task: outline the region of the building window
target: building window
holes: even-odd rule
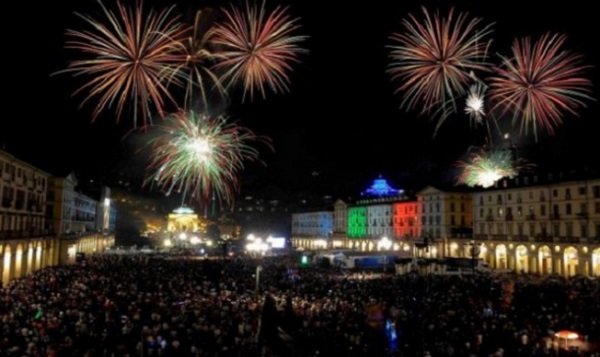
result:
[[[502,223],[498,223],[497,228],[497,233],[500,235],[504,235],[504,224]]]
[[[547,233],[547,223],[545,222],[540,222],[540,231],[542,236],[545,237],[546,237]]]
[[[460,207],[461,205],[461,212],[465,212],[466,211],[464,202],[461,202]]]
[[[580,203],[580,213],[582,214],[586,214],[587,212],[587,204],[585,203]]]
[[[498,217],[503,217],[503,208],[501,207],[499,207],[497,213]]]
[[[559,214],[559,207],[556,203],[554,206],[553,204],[553,215],[558,216]]]
[[[540,201],[545,201],[545,193],[544,191],[540,191]]]
[[[534,223],[530,223],[529,226],[529,236],[535,236],[535,225]]]
[[[571,195],[570,188],[566,188],[565,197],[567,200],[571,199]]]
[[[566,234],[568,238],[574,237],[573,236],[573,223],[567,223],[566,226]]]
[[[438,214],[436,217],[436,224],[439,225],[441,224],[441,218]]]
[[[534,209],[534,207],[533,206],[529,206],[529,212],[528,214],[532,216],[535,214]]]
[[[488,195],[488,202],[492,202],[492,196],[490,195]]]
[[[452,202],[450,204],[450,212],[455,212],[455,204],[456,203]]]
[[[566,213],[567,215],[571,215],[572,213],[572,211],[571,204],[566,204]]]
[[[498,204],[502,204],[502,195],[500,194],[498,194],[497,198],[497,202]]]
[[[15,209],[20,210],[24,209],[25,205],[25,191],[21,190],[17,190],[16,201],[15,205]]]
[[[427,212],[426,208],[426,204],[424,204],[422,205],[423,209],[422,207],[422,212],[425,213]]]
[[[600,186],[596,185],[598,186],[593,186],[593,194],[594,198],[600,198]]]
[[[480,218],[484,218],[484,209],[482,208],[480,208]],[[598,202],[596,206],[598,208],[600,208],[600,202]]]
[[[456,224],[455,220],[455,216],[453,215],[451,215],[451,226],[455,226]]]
[[[519,206],[517,208],[517,216],[520,217],[522,216],[522,208],[523,207]]]
[[[436,202],[436,212],[439,213],[440,211],[440,203],[438,202]]]
[[[596,232],[595,233],[596,238],[600,238],[600,223],[596,223],[595,228]]]
[[[522,223],[518,223],[517,227],[518,229],[518,235],[519,237],[523,236],[523,225]]]
[[[545,216],[546,214],[546,205],[544,204],[543,203],[540,207],[540,214],[541,216]]]
[[[533,199],[534,197],[534,192],[533,191],[529,191],[529,199]]]
[[[483,200],[483,196],[480,196],[479,204],[482,205],[484,204]]]
[[[580,186],[578,189],[579,196],[580,195],[586,195],[587,191],[587,187],[585,186]]]
[[[556,237],[560,237],[560,225],[559,223],[555,223],[553,226],[553,236]]]
[[[586,238],[588,234],[587,231],[587,225],[585,224],[581,224],[581,237],[585,238],[585,236]]]
[[[466,226],[465,221],[465,216],[463,215],[461,215],[461,227],[465,227]]]
[[[600,200],[599,202],[595,202],[595,213],[600,213]]]
[[[512,194],[510,193],[508,193],[507,198],[508,201],[511,201],[512,199]]]
[[[507,223],[507,234],[509,235],[513,235],[513,223]]]
[[[553,189],[553,197],[558,197],[558,189]]]

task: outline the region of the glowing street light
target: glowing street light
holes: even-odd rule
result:
[[[385,236],[381,238],[378,243],[378,250],[389,250],[392,246],[392,241],[388,239],[389,238]]]
[[[247,252],[264,254],[270,247],[267,243],[263,242],[261,238],[258,238],[249,243],[246,246],[246,250],[249,251]]]
[[[385,236],[379,240],[378,245],[378,250],[380,250],[389,251],[393,244],[391,240],[387,239],[389,238]],[[387,270],[387,255],[383,254],[383,269],[385,273]]]

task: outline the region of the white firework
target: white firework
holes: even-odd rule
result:
[[[470,90],[466,100],[465,113],[469,115],[471,120],[479,124],[482,123],[482,120],[485,115],[484,107],[485,91],[485,87],[481,84],[475,84],[470,87]]]

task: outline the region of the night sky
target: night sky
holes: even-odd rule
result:
[[[259,146],[266,167],[251,163],[244,174],[243,186],[276,185],[289,190],[311,189],[338,194],[361,191],[377,174],[385,174],[396,186],[411,185],[452,175],[448,171],[471,144],[481,144],[482,133],[469,127],[468,117],[461,115],[450,118],[433,138],[434,122],[399,108],[402,97],[394,94],[394,86],[387,75],[389,34],[402,29],[400,22],[410,12],[420,15],[420,7],[448,9],[448,1],[371,1],[357,7],[350,2],[296,1],[269,1],[268,6],[291,4],[291,13],[301,18],[302,33],[311,37],[303,44],[311,53],[302,56],[292,77],[291,93],[279,94],[240,103],[241,93],[233,93],[229,115],[241,124],[273,139],[275,153]],[[63,48],[66,28],[82,28],[73,11],[98,15],[100,7],[92,0],[73,2],[14,2],[17,8],[4,16],[15,16],[19,25],[3,33],[5,62],[4,91],[5,114],[0,122],[0,143],[8,151],[55,174],[73,170],[88,177],[117,176],[119,172],[138,178],[142,177],[146,158],[138,150],[145,137],[138,135],[125,136],[132,128],[132,121],[124,117],[119,124],[109,113],[91,123],[92,104],[78,109],[83,96],[70,97],[80,82],[65,74],[50,76],[54,72],[65,68],[69,59],[78,55]],[[513,37],[531,35],[535,38],[548,31],[568,34],[567,47],[584,55],[586,63],[595,66],[587,72],[594,82],[594,97],[598,97],[598,74],[600,19],[593,2],[581,0],[556,3],[544,2],[544,6],[524,7],[527,1],[455,1],[455,8],[483,18],[485,23],[495,22],[491,54],[508,53]],[[554,165],[576,169],[586,165],[599,165],[598,102],[591,102],[578,118],[567,117],[555,137],[543,137],[537,144],[530,140],[520,140],[517,144],[544,170]],[[177,10],[191,17],[195,8],[225,3],[221,1],[179,1]],[[146,1],[146,5],[164,6],[174,1]],[[114,1],[106,0],[105,4],[112,8]]]

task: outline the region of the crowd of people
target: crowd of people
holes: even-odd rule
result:
[[[295,258],[236,259],[232,260],[100,255],[88,258],[84,264],[50,267],[13,281],[0,291],[0,356],[251,356],[512,356],[600,356],[600,281],[592,279],[551,277],[484,275],[462,277],[454,276],[385,275],[368,278],[329,268],[299,267]],[[574,330],[581,336],[569,352],[553,335],[560,330]],[[257,285],[257,263],[262,267]]]

